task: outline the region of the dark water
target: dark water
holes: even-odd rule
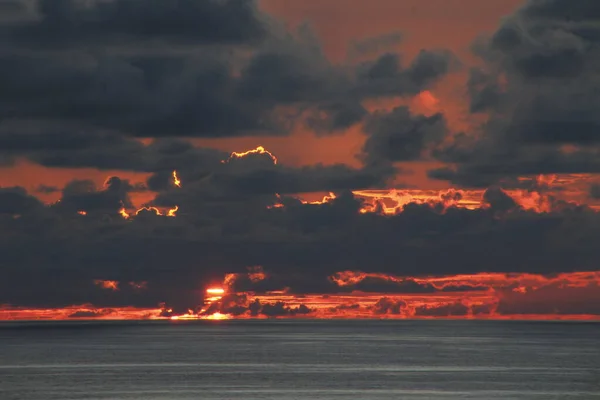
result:
[[[238,321],[230,322],[168,323],[94,323],[0,324],[0,399],[48,400],[89,399],[421,399],[581,399],[600,398],[600,324],[547,322],[385,321]]]

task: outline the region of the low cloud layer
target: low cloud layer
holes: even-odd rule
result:
[[[245,272],[248,265],[260,265],[272,278],[261,283],[263,290],[279,290],[286,287],[295,293],[336,292],[359,290],[391,292],[430,293],[439,289],[407,280],[404,284],[368,279],[348,288],[335,286],[329,277],[348,268],[373,273],[390,273],[401,276],[468,274],[487,272],[504,272],[549,274],[567,271],[596,271],[595,259],[598,255],[594,244],[600,233],[597,213],[588,208],[557,201],[549,212],[528,211],[500,189],[489,189],[483,196],[484,207],[472,210],[447,205],[445,199],[423,203],[409,202],[395,215],[385,215],[379,212],[362,213],[363,200],[347,192],[321,204],[305,204],[291,197],[282,206],[277,196],[260,193],[242,195],[209,179],[178,188],[174,185],[158,196],[156,202],[169,198],[178,206],[175,216],[160,215],[150,210],[125,218],[120,213],[133,186],[117,178],[112,178],[99,190],[83,180],[72,182],[64,189],[61,201],[51,206],[44,206],[21,189],[6,189],[0,196],[3,275],[0,303],[43,306],[58,306],[91,302],[106,306],[125,305],[149,306],[162,302],[190,307],[198,304],[203,297],[203,288],[210,283],[221,283],[227,273]],[[126,282],[145,282],[143,292],[128,284],[120,291],[111,291],[94,284],[95,280]]]

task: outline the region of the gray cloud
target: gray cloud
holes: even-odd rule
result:
[[[28,194],[24,188],[18,187],[13,187],[11,188],[0,188],[0,214],[18,215],[38,209],[42,207],[42,203],[32,196]]]
[[[491,190],[485,194],[491,209],[471,210],[410,203],[396,216],[358,213],[361,203],[350,194],[340,193],[337,199],[327,204],[316,205],[287,202],[287,207],[267,209],[265,198],[234,196],[211,203],[209,194],[196,193],[195,201],[180,205],[177,218],[148,214],[126,221],[106,208],[105,213],[91,213],[85,216],[67,213],[59,206],[22,208],[23,191],[18,203],[20,208],[5,208],[9,213],[22,212],[21,218],[0,218],[3,277],[0,284],[0,303],[46,306],[95,302],[99,305],[156,305],[160,300],[191,308],[201,301],[199,287],[207,282],[221,281],[225,273],[236,272],[245,273],[247,265],[262,265],[267,273],[282,279],[273,282],[288,284],[298,292],[331,291],[328,276],[353,266],[365,271],[408,276],[486,272],[528,272],[545,274],[555,272],[591,270],[596,268],[598,229],[598,214],[583,207],[562,206],[544,215],[522,210],[503,191]],[[82,205],[111,205],[118,185],[124,183],[115,179],[105,189],[93,191],[86,182],[72,183],[64,190],[63,202],[78,201],[73,210]],[[135,292],[133,288],[114,293],[93,286],[93,279],[116,280],[123,283],[146,281],[148,290]],[[403,286],[394,286],[395,293],[424,292],[432,288],[413,286],[408,282]],[[365,290],[391,288],[385,282],[365,280],[360,287]],[[26,285],[30,289],[26,292],[20,289]]]
[[[253,135],[287,135],[295,124],[304,122],[324,133],[345,129],[361,121],[366,114],[360,102],[369,97],[405,96],[417,93],[440,79],[452,68],[454,57],[447,51],[422,51],[406,69],[397,63],[381,75],[387,56],[361,66],[334,65],[323,55],[318,41],[305,26],[294,32],[287,32],[276,20],[262,13],[251,0],[150,0],[118,0],[85,2],[77,0],[38,0],[36,13],[0,23],[3,39],[0,43],[0,103],[0,122],[46,125],[50,122],[64,131],[75,126],[85,132],[100,129],[107,129],[126,136],[147,137],[233,137]],[[293,115],[283,111],[282,106],[297,109]]]
[[[438,113],[428,117],[421,115],[412,115],[408,108],[403,106],[395,108],[390,112],[377,112],[368,117],[365,126],[365,132],[369,135],[364,145],[363,151],[368,164],[373,164],[385,162],[410,161],[421,159],[425,150],[442,140],[448,132],[443,115]]]
[[[79,0],[37,0],[36,5],[38,17],[12,28],[10,32],[14,40],[36,46],[66,46],[102,44],[118,44],[123,41],[141,40],[146,41],[159,40],[198,43],[243,43],[261,39],[266,32],[256,12],[254,0],[208,0],[204,1],[188,0],[119,0],[86,2]]]
[[[8,14],[16,14],[21,13],[27,10],[26,5],[20,0],[0,0],[0,12]]]
[[[173,139],[157,139],[147,146],[136,139],[110,132],[77,130],[68,126],[65,130],[53,129],[26,131],[16,133],[9,128],[5,131],[0,128],[0,145],[5,153],[10,156],[23,156],[43,166],[63,168],[96,168],[102,170],[124,170],[144,172],[157,172],[166,171],[170,174],[174,169],[191,170],[201,170],[213,168],[228,157],[228,153],[213,149],[197,148],[185,140]]]
[[[124,181],[117,177],[111,177],[106,180],[103,188],[99,190],[92,181],[86,180],[74,180],[68,183],[62,190],[62,196],[60,202],[53,206],[60,212],[68,212],[72,213],[80,211],[84,211],[89,214],[110,215],[116,215],[122,207],[133,207],[128,195],[133,188],[128,181]]]
[[[596,184],[592,184],[590,187],[589,192],[590,196],[595,199],[600,199],[600,185]]]
[[[401,96],[409,94],[416,94],[423,90],[443,76],[457,67],[457,60],[451,52],[444,50],[422,50],[415,58],[408,67],[404,68],[401,64],[400,55],[395,53],[386,53],[373,62],[367,62],[359,67],[357,86],[353,91],[360,96],[369,97]]]
[[[513,16],[506,18],[491,37],[479,39],[474,46],[475,53],[484,61],[484,67],[471,71],[468,87],[471,99],[471,111],[489,113],[489,119],[472,137],[460,136],[453,142],[438,150],[437,155],[441,161],[453,163],[455,167],[431,171],[430,176],[466,186],[484,186],[500,183],[504,180],[513,181],[520,175],[562,173],[600,173],[598,161],[600,141],[598,115],[595,111],[600,103],[597,92],[599,82],[598,69],[600,65],[600,35],[597,35],[597,3],[592,1],[581,1],[575,6],[570,2],[562,0],[527,1]]]

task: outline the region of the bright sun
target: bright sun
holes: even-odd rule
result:
[[[211,287],[206,290],[206,293],[212,295],[221,295],[225,293],[225,291],[223,288],[217,287]]]

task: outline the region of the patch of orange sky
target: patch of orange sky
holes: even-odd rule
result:
[[[308,22],[316,32],[326,53],[332,60],[340,62],[346,59],[348,46],[353,42],[394,32],[401,32],[404,37],[397,48],[412,57],[422,48],[449,48],[458,53],[461,57],[470,55],[469,47],[474,38],[483,33],[493,31],[498,25],[500,18],[511,13],[519,6],[523,4],[523,0],[489,0],[484,2],[479,0],[386,0],[356,1],[338,0],[316,1],[259,0],[259,7],[269,13],[284,20],[289,26],[294,27]]]

